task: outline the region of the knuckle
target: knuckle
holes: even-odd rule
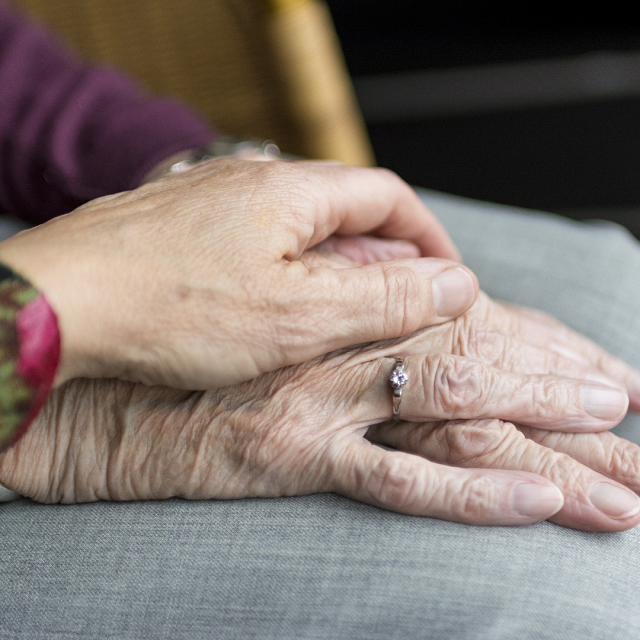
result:
[[[444,438],[447,454],[447,462],[456,466],[469,467],[490,465],[504,454],[505,449],[512,447],[516,438],[525,439],[511,424],[497,419],[457,422],[450,423],[444,430]]]
[[[410,455],[390,452],[368,476],[365,488],[368,494],[378,502],[384,505],[391,505],[396,509],[409,510],[416,500],[416,485],[417,481],[414,467]]]
[[[579,437],[583,434],[550,432],[542,429],[533,428],[520,425],[517,429],[525,440],[527,446],[523,448],[522,453],[526,458],[526,470],[533,472],[555,482],[563,482],[570,478],[578,479],[579,474],[586,469],[579,461],[582,447],[589,442],[588,448],[592,450],[593,440],[589,437],[587,441]],[[572,450],[572,455],[562,452],[565,450]]]
[[[615,476],[624,478],[626,483],[630,484],[636,488],[640,485],[640,448],[625,441],[621,441],[614,444],[607,456],[608,467]]]
[[[554,417],[559,413],[566,414],[566,408],[576,403],[572,400],[569,388],[559,380],[555,379],[550,376],[545,376],[537,383],[533,384],[531,398],[531,405],[528,410],[530,414],[540,420],[547,420]]]
[[[435,409],[439,415],[455,417],[474,417],[478,415],[478,409],[484,404],[487,394],[493,383],[491,375],[479,362],[440,354],[425,360],[422,371],[423,381],[423,387],[430,394]]]
[[[471,358],[476,358],[487,364],[497,367],[503,366],[509,358],[507,353],[509,348],[513,349],[506,335],[483,322],[469,318],[463,317],[456,320],[456,330],[454,334],[453,354]]]
[[[382,265],[382,275],[384,282],[384,292],[386,296],[386,310],[385,317],[388,324],[385,331],[386,335],[395,336],[405,335],[420,328],[423,318],[421,310],[424,298],[424,292],[414,271],[407,267],[391,261]]]
[[[589,476],[591,476],[591,471],[579,463],[569,455],[564,453],[538,447],[533,455],[529,457],[530,468],[534,473],[550,480],[560,486],[565,485],[574,488],[579,491],[589,482]]]
[[[523,461],[522,467],[531,472],[546,478],[558,484],[569,482],[570,486],[578,486],[580,477],[587,469],[572,456],[555,449],[555,447],[562,446],[562,441],[569,443],[575,443],[579,447],[579,440],[574,439],[576,434],[562,434],[524,427],[519,427],[518,431],[525,440],[526,446],[521,447],[520,455]]]
[[[487,474],[478,474],[465,479],[459,489],[458,497],[451,505],[454,516],[459,520],[474,522],[482,522],[486,517],[489,512],[494,512],[499,499],[496,492],[496,486],[493,477]]]
[[[475,331],[476,321],[467,314],[465,314],[456,318],[451,322],[453,329],[452,333],[451,354],[466,357],[470,357],[473,352],[475,344]]]

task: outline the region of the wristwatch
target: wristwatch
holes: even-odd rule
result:
[[[181,173],[209,160],[216,158],[233,156],[245,157],[258,160],[294,159],[290,156],[283,156],[275,142],[269,140],[261,142],[253,140],[246,140],[231,136],[221,136],[205,147],[198,149],[194,149],[190,157],[176,162],[166,169],[163,173]]]

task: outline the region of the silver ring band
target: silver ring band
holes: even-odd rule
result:
[[[402,397],[403,387],[408,383],[409,379],[408,375],[404,368],[404,358],[398,356],[394,368],[391,373],[389,379],[390,384],[393,390],[393,409],[392,420],[397,423],[400,419],[400,406]]]

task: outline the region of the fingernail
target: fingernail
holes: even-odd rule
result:
[[[624,519],[632,516],[640,511],[640,501],[636,495],[631,492],[607,483],[599,483],[593,486],[589,494],[589,498],[592,504],[605,515],[614,519]]]
[[[474,300],[475,292],[474,282],[468,272],[460,268],[452,268],[443,272],[434,279],[432,283],[432,290],[435,309],[439,317],[452,317],[457,316],[467,310]]]
[[[563,495],[557,487],[553,486],[529,483],[523,483],[515,486],[511,494],[513,508],[521,515],[538,518],[549,517],[559,511],[562,507],[564,503],[564,499]]]
[[[582,406],[585,412],[598,419],[607,420],[615,419],[625,413],[628,407],[628,397],[624,391],[610,387],[591,385],[584,385],[582,388]]]

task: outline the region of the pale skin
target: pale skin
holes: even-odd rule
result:
[[[111,380],[72,380],[55,391],[24,439],[0,457],[0,483],[42,502],[159,499],[175,496],[196,499],[294,495],[330,491],[398,512],[475,524],[522,525],[547,518],[562,525],[589,531],[621,531],[640,523],[640,448],[606,431],[626,414],[628,386],[632,408],[640,407],[637,373],[593,344],[541,313],[497,304],[482,294],[472,308],[459,318],[417,332],[406,338],[348,348],[217,391],[189,392]],[[390,423],[391,405],[388,377],[398,355],[404,356],[411,380],[402,399],[400,424]],[[302,258],[308,266],[347,266],[343,257],[311,254]],[[584,410],[584,399],[595,389],[597,402],[589,407],[599,418]],[[371,442],[394,447],[391,452]]]
[[[46,295],[58,313],[63,337],[63,359],[56,390],[24,439],[0,457],[0,484],[45,503],[178,497],[197,499],[289,495],[331,490],[388,509],[479,524],[524,524],[547,518],[582,529],[611,531],[636,526],[640,504],[634,494],[636,447],[603,432],[618,423],[630,405],[640,409],[639,374],[554,321],[532,311],[502,307],[477,294],[476,277],[462,266],[447,234],[406,185],[390,172],[349,168],[329,163],[257,163],[226,159],[203,165],[182,176],[168,176],[133,192],[104,198],[0,245],[0,259],[30,278]],[[388,376],[397,355],[404,355],[412,384],[403,397],[401,424],[388,424],[391,403]],[[121,378],[188,389],[230,386],[206,394],[89,377]],[[369,440],[396,447],[395,453],[372,445]],[[369,231],[381,238],[353,236]]]
[[[405,335],[462,313],[473,303],[479,289],[474,274],[456,261],[459,255],[442,226],[405,183],[389,171],[317,162],[257,162],[224,157],[197,167],[184,174],[167,176],[129,192],[107,196],[0,243],[0,261],[22,274],[43,292],[57,314],[62,334],[62,358],[56,384],[78,377],[110,377],[187,389],[208,389],[237,383],[351,344]],[[298,260],[304,251],[335,233],[347,235],[369,233],[388,239],[403,239],[419,249],[406,257],[340,270],[320,266],[308,267]]]

